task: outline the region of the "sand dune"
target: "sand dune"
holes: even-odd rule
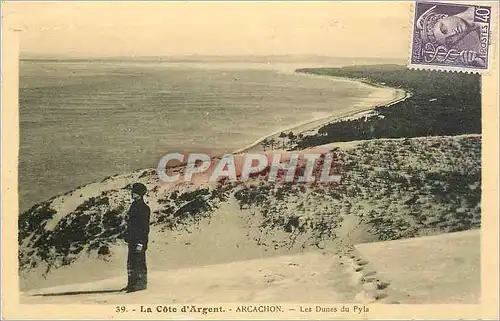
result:
[[[411,295],[399,299],[405,303],[416,303],[431,304],[436,302],[445,303],[463,303],[468,304],[479,303],[481,293],[480,256],[480,230],[474,230],[405,240],[360,244],[356,247],[363,257],[370,261],[381,276],[391,280],[391,288],[400,290]]]
[[[101,182],[88,185],[50,200],[20,217],[20,241],[21,287],[23,302],[43,303],[62,302],[115,302],[130,301],[195,302],[215,300],[253,301],[398,303],[439,302],[477,302],[479,290],[479,230],[468,233],[445,234],[449,232],[480,227],[480,211],[477,169],[479,161],[480,137],[466,135],[462,137],[444,137],[382,140],[330,144],[326,148],[338,148],[339,158],[346,167],[343,189],[322,186],[276,185],[262,182],[246,185],[230,185],[203,189],[198,186],[182,186],[174,190],[155,181],[154,171],[145,170],[109,178]],[[140,181],[149,186],[148,200],[153,212],[148,264],[151,271],[149,291],[126,295],[122,293],[73,293],[84,291],[116,290],[124,286],[126,279],[126,247],[120,237],[129,192],[128,183]],[[454,186],[447,193],[454,201],[441,197],[439,186]],[[59,293],[64,295],[32,296],[41,293]],[[411,178],[394,175],[403,171]],[[432,238],[417,238],[425,235],[438,235]],[[389,239],[404,239],[391,242],[378,242]],[[461,168],[465,172],[455,173],[455,168]]]
[[[327,250],[241,261],[195,267],[152,272],[149,278],[149,288],[145,291],[129,294],[117,291],[126,281],[125,276],[94,282],[68,285],[28,291],[22,294],[21,303],[136,303],[158,303],[167,304],[217,302],[306,302],[393,303],[432,303],[436,302],[457,303],[476,303],[480,292],[478,247],[480,230],[464,232],[445,234],[437,236],[343,247],[336,251]],[[426,255],[419,255],[415,251],[424,252]]]
[[[226,301],[224,302],[264,302],[268,301],[313,302],[329,302],[352,301],[355,293],[338,291],[339,284],[346,281],[342,274],[337,271],[336,261],[332,257],[325,259],[326,255],[318,252],[236,262],[200,267],[180,269],[161,272],[151,273],[149,280],[149,287],[147,291],[130,294],[107,294],[93,293],[77,295],[29,296],[31,294],[54,293],[53,294],[76,291],[90,291],[120,288],[126,280],[122,277],[98,282],[57,287],[26,293],[23,299],[24,303],[62,303],[66,302],[99,303],[193,303]]]

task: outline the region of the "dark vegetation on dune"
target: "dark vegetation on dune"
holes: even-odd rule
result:
[[[110,247],[122,238],[126,227],[126,214],[128,209],[124,200],[130,189],[124,189],[106,191],[97,197],[91,197],[78,206],[74,211],[61,218],[53,228],[47,228],[47,224],[57,217],[57,211],[50,206],[50,202],[45,202],[34,206],[29,210],[18,217],[19,229],[18,239],[20,247],[19,255],[20,271],[38,267],[39,263],[44,262],[45,276],[49,273],[51,269],[71,264],[84,253],[88,256],[95,255],[104,259],[111,254]],[[221,185],[214,190],[198,189],[181,193],[174,191],[158,200],[162,209],[152,212],[151,225],[160,227],[162,231],[172,230],[187,229],[190,225],[210,216],[218,203],[227,200],[229,187]],[[111,202],[112,198],[119,200]]]
[[[46,229],[48,223],[57,217],[57,212],[46,204],[33,207],[19,217],[19,244],[32,249],[27,253],[20,252],[20,270],[37,267],[40,262],[37,258],[47,263],[45,274],[49,272],[53,267],[68,265],[75,261],[82,252],[89,254],[95,252],[99,255],[109,255],[109,245],[113,243],[120,237],[124,230],[124,206],[120,205],[111,209],[109,195],[115,191],[107,191],[97,197],[91,197],[78,206],[74,211],[60,219],[53,229]],[[44,219],[40,221],[39,228],[32,228],[30,224],[34,218]]]
[[[180,194],[179,192],[174,191],[162,198],[158,199],[160,205],[160,209],[154,212],[154,217],[152,224],[161,228],[161,231],[186,229],[194,223],[199,223],[202,219],[210,217],[214,210],[218,208],[218,204],[227,200],[231,189],[230,185],[219,184],[215,189],[211,190],[204,188],[198,189]]]
[[[297,72],[357,79],[373,85],[384,85],[395,88],[401,88],[412,94],[410,98],[389,107],[380,106],[375,109],[375,115],[370,117],[331,123],[320,128],[318,134],[307,136],[297,139],[296,143],[299,149],[334,142],[383,138],[394,138],[481,133],[481,79],[479,75],[421,70],[410,70],[404,66],[392,65],[379,65],[377,66],[354,66],[339,68],[310,68],[298,69]]]
[[[312,184],[299,184],[285,183],[278,185],[262,181],[257,185],[241,186],[234,196],[242,209],[250,209],[250,215],[257,216],[257,223],[254,227],[261,234],[254,238],[258,245],[271,246],[276,249],[285,247],[289,249],[297,245],[303,248],[310,246],[320,247],[323,241],[336,239],[335,229],[339,227],[343,219],[341,214],[342,206],[339,195],[339,186],[330,185],[330,187],[324,189],[312,188]],[[289,237],[278,239],[273,238],[277,232],[288,233]],[[305,236],[298,245],[297,241],[300,236]]]
[[[341,186],[324,186],[320,184],[313,186],[288,185],[280,186],[265,182],[244,187],[235,194],[241,208],[254,208],[262,215],[261,228],[288,229],[303,233],[314,231],[313,243],[336,238],[335,229],[346,215],[358,217],[361,224],[366,224],[371,232],[380,240],[392,240],[479,228],[481,223],[481,137],[435,137],[423,139],[408,139],[389,141],[370,141],[362,144],[356,148],[344,151],[336,151],[343,169]]]

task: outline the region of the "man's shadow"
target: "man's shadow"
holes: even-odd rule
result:
[[[50,293],[46,293],[34,294],[31,296],[41,296],[45,297],[58,296],[67,296],[76,295],[93,294],[114,293],[124,292],[126,290],[124,289],[110,289],[108,290],[104,290],[84,291],[72,291],[66,292]]]

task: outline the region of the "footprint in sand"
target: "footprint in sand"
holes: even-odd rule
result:
[[[363,277],[361,280],[362,283],[369,283],[378,281],[378,279],[374,277]]]
[[[379,290],[377,284],[375,282],[372,282],[368,283],[363,283],[362,286],[363,291],[368,292],[374,292],[378,290]]]
[[[388,295],[385,290],[390,286],[390,283],[382,281],[377,277],[376,271],[366,269],[366,266],[370,263],[357,255],[351,254],[348,259],[344,260],[344,262],[339,262],[338,265],[345,266],[353,269],[355,273],[352,274],[354,283],[357,284],[359,291],[355,298],[359,301],[365,303],[390,303],[397,304],[400,303],[396,301],[390,302],[386,302]]]
[[[374,271],[369,271],[362,274],[364,275],[362,276],[366,277],[375,275],[377,273]]]
[[[378,289],[382,290],[388,288],[390,284],[390,282],[383,282],[381,281],[377,283],[377,285]]]
[[[378,290],[371,290],[367,291],[363,290],[356,296],[356,299],[364,303],[367,303],[379,301],[388,297],[388,296],[385,292]]]
[[[376,272],[374,271],[369,271],[365,269],[362,270],[357,273],[360,282],[362,278],[371,277],[376,276]]]
[[[372,290],[370,291],[382,290],[386,289],[390,284],[387,282],[383,282],[378,279],[375,280],[370,282],[371,281],[366,282],[362,282],[362,287],[365,291]]]
[[[377,300],[375,301],[381,300],[388,297],[389,296],[385,293],[380,293],[376,295],[374,299]]]
[[[266,282],[268,283],[272,283],[283,280],[285,277],[284,275],[280,274],[274,274],[272,275],[265,275]]]
[[[362,260],[361,260],[357,262],[357,265],[362,266],[369,264],[368,263],[368,261]]]

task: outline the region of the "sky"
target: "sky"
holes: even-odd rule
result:
[[[355,57],[406,58],[409,50],[412,18],[410,2],[357,2],[349,2],[183,2],[36,2],[9,2],[4,5],[4,19],[9,29],[20,30],[20,55],[77,56],[171,56],[194,55],[313,55],[339,57]]]

